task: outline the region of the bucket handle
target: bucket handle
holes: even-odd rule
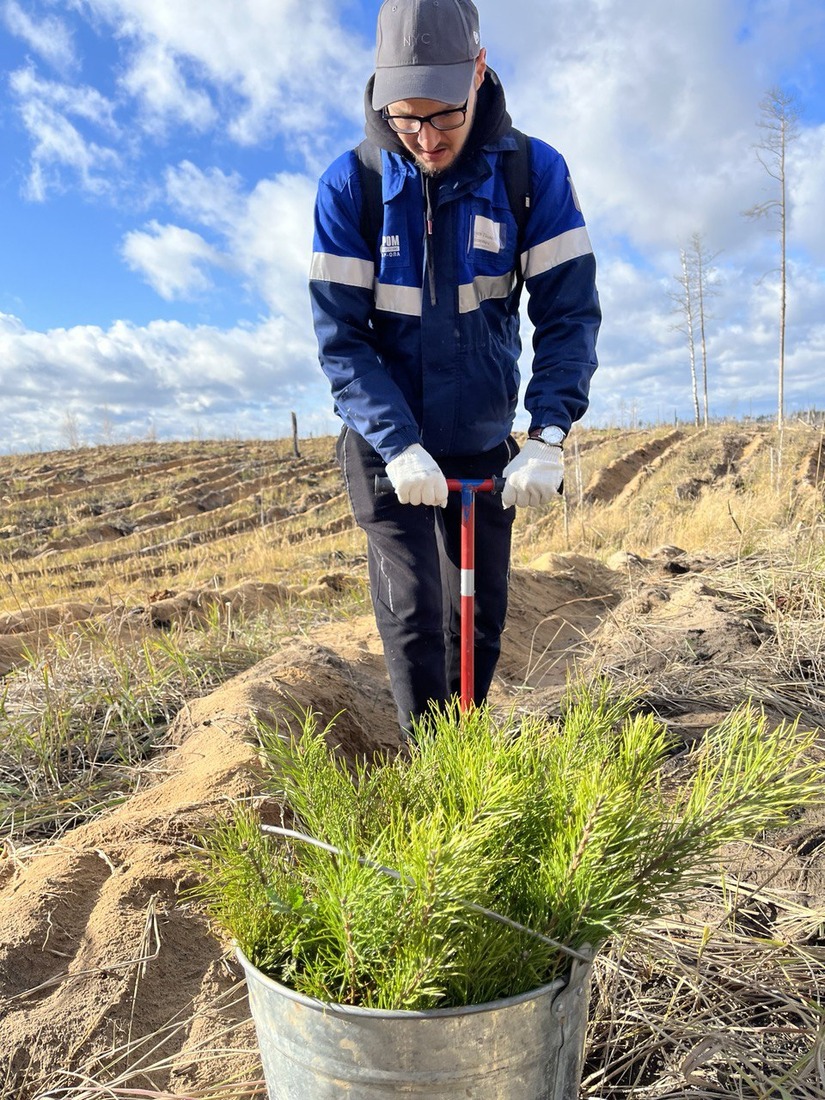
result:
[[[462,905],[471,911],[507,926],[516,931],[533,937],[578,961],[590,965],[593,960],[593,952],[588,945],[583,945],[581,950],[576,950],[494,911],[462,899],[456,899]],[[347,857],[346,853],[334,846],[303,833],[282,827],[260,824],[261,831],[301,841],[338,856]],[[404,876],[396,870],[385,867],[365,857],[358,856],[357,861],[361,864],[374,869],[398,881],[404,882]]]

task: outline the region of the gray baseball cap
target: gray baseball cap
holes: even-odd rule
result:
[[[480,49],[479,20],[477,9],[471,0],[385,0],[379,12],[377,25],[376,68],[372,99],[373,109],[380,110],[393,102],[416,98],[430,99],[448,104],[462,104],[469,94],[475,61]]]

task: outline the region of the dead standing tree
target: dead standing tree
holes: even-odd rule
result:
[[[697,427],[703,422],[706,428],[709,422],[708,376],[708,357],[706,327],[706,303],[715,291],[709,279],[712,273],[711,264],[718,254],[709,255],[705,249],[702,235],[696,231],[692,236],[689,247],[680,250],[681,272],[675,277],[680,289],[671,296],[682,319],[675,327],[687,336],[690,365],[694,414],[694,422]],[[697,341],[701,350],[702,368],[702,411],[700,414],[699,391],[697,372]]]
[[[744,212],[746,217],[753,219],[770,217],[777,219],[780,238],[780,302],[777,425],[780,434],[784,425],[785,344],[787,297],[787,247],[788,189],[786,169],[788,147],[798,135],[800,111],[795,97],[779,87],[772,87],[760,103],[761,119],[756,123],[765,133],[764,139],[755,146],[757,158],[768,174],[778,185],[778,193]]]
[[[682,321],[674,327],[686,334],[688,345],[695,426],[700,427],[700,416],[696,367],[695,313],[694,288],[694,275],[690,258],[686,249],[680,249],[681,272],[676,277],[680,290],[672,296],[678,310],[682,315]]]
[[[702,375],[704,426],[708,427],[709,419],[708,386],[708,365],[705,317],[705,304],[707,296],[707,281],[708,261],[704,254],[701,235],[694,232],[692,239],[692,244],[695,266],[696,285],[698,300],[698,311],[700,331],[700,342],[702,354]]]

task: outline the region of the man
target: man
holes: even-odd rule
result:
[[[522,241],[508,196],[505,163],[517,147],[501,86],[480,43],[478,12],[471,0],[386,0],[378,15],[376,67],[365,97],[367,138],[381,149],[383,225],[374,241],[365,237],[363,207],[369,201],[355,150],[335,160],[319,181],[310,289],[321,365],[331,384],[337,414],[345,424],[336,447],[356,521],[366,531],[372,601],[404,736],[413,722],[457,693],[460,685],[459,495],[448,494],[446,477],[506,477],[502,499],[478,493],[476,508],[475,702],[485,699],[496,667],[506,611],[513,505],[543,505],[559,492],[563,476],[562,443],[571,425],[586,411],[600,317],[591,246],[565,162],[554,149],[530,139],[530,212]],[[519,273],[529,294],[528,313],[535,327],[533,370],[524,401],[532,423],[521,453],[511,436],[519,389]],[[377,497],[373,478],[385,470],[396,492]]]

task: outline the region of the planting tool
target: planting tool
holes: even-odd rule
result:
[[[475,604],[475,495],[479,492],[502,493],[506,480],[498,476],[484,479],[447,478],[448,491],[461,493],[461,545],[460,556],[461,579],[460,583],[461,673],[459,704],[462,711],[468,710],[473,703],[474,691],[474,626]],[[394,492],[391,479],[377,475],[375,479],[375,493]]]

